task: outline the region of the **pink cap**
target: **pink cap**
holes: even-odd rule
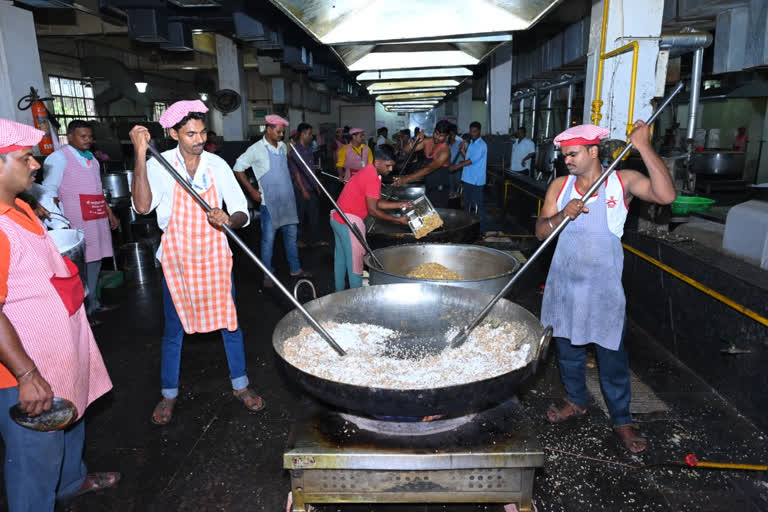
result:
[[[285,119],[277,115],[272,114],[265,117],[266,124],[270,125],[281,126],[288,126],[289,122]]]
[[[176,102],[169,106],[161,116],[159,123],[165,128],[171,128],[177,124],[190,113],[194,112],[199,113],[205,113],[209,110],[201,100],[184,100]]]
[[[597,144],[602,140],[610,136],[610,131],[604,128],[594,125],[588,124],[586,125],[580,125],[569,128],[555,137],[554,142],[555,146],[584,145]]]
[[[364,133],[364,130],[361,128],[352,128],[351,130],[350,128],[349,134],[352,135],[359,133]]]
[[[33,146],[39,143],[45,133],[31,126],[4,119],[0,119],[0,154],[8,153],[14,151]]]

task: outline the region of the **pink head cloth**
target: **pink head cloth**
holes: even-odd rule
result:
[[[267,125],[284,126],[288,126],[289,122],[285,119],[280,116],[272,114],[273,115],[266,115],[265,120]]]
[[[28,125],[4,119],[0,119],[0,154],[8,153],[14,151],[27,147],[33,146],[39,143],[43,136],[44,132]]]
[[[184,100],[176,102],[169,106],[161,116],[159,122],[163,128],[171,128],[177,124],[191,112],[205,113],[209,110],[201,100]]]
[[[589,124],[585,125],[580,125],[572,127],[564,131],[555,137],[554,142],[555,146],[583,145],[596,144],[601,140],[610,137],[610,131],[604,128],[594,125]]]
[[[361,128],[351,128],[349,132],[350,135],[354,135],[358,133],[364,133],[364,130]]]

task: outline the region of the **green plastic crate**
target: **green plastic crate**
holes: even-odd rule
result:
[[[686,215],[691,213],[708,211],[715,202],[715,200],[697,196],[678,196],[676,200],[671,205],[671,213],[678,215]]]

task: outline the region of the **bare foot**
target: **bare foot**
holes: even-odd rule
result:
[[[613,426],[614,430],[623,442],[627,450],[632,453],[635,454],[641,453],[647,449],[647,440],[642,436],[634,425],[628,424],[627,425]]]

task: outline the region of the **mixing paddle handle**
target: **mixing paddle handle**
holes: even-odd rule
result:
[[[342,357],[347,354],[326,330],[293,296],[283,285],[267,268],[253,252],[235,232],[231,227],[224,225],[221,228],[257,265],[265,274],[293,304],[333,349]],[[193,198],[206,213],[210,212],[212,209],[208,203],[195,191],[187,180],[183,178],[152,144],[149,144],[148,148],[150,152],[157,160],[182,187],[186,192],[190,194]]]
[[[470,324],[459,332],[448,344],[452,347],[458,347],[465,342],[469,333],[478,326],[500,299],[505,296],[513,285],[525,271],[557,237],[565,228],[571,220],[567,215],[563,220],[543,242],[528,260],[495,297],[487,304]],[[583,195],[580,200],[585,203],[611,174],[633,146],[630,141],[620,154],[616,157],[612,163]],[[664,109],[670,104],[672,99],[683,89],[684,83],[680,82],[646,122],[647,125],[651,125]]]

